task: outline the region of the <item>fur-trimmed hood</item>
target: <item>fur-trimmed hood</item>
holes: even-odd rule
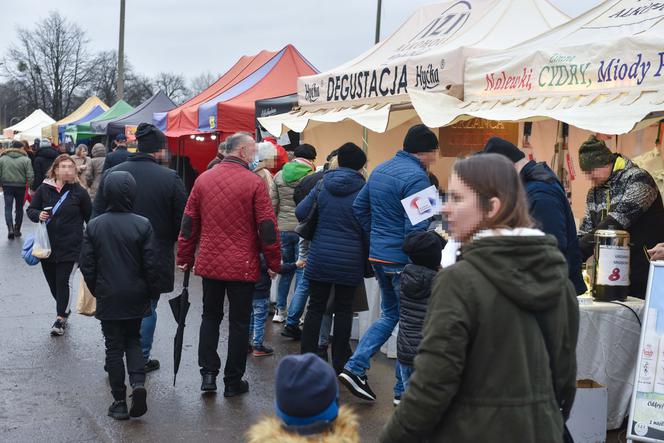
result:
[[[334,423],[332,430],[319,434],[307,436],[300,435],[286,431],[282,426],[282,422],[278,419],[274,417],[267,417],[251,427],[247,434],[247,442],[252,443],[358,443],[361,441],[357,430],[358,426],[357,418],[351,409],[345,406],[341,406],[339,410],[339,414]]]

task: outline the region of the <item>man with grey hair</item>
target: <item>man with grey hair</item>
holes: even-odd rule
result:
[[[226,140],[225,157],[218,165],[202,174],[195,183],[186,206],[178,242],[177,265],[183,271],[194,268],[203,281],[203,310],[198,353],[203,392],[217,391],[216,380],[221,364],[217,349],[220,325],[223,315],[224,297],[229,297],[229,334],[227,358],[224,371],[225,397],[232,397],[248,392],[248,382],[242,379],[245,371],[253,290],[260,275],[260,254],[262,253],[269,269],[277,273],[281,266],[280,244],[275,215],[267,189],[262,179],[252,172],[251,164],[256,158],[256,144],[249,133],[237,133]]]

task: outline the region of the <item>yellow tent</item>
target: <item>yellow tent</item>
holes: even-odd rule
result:
[[[61,142],[67,125],[72,124],[78,124],[93,118],[109,109],[110,108],[96,96],[93,96],[89,98],[73,112],[67,116],[51,125],[47,126],[42,129],[42,137],[51,137],[54,145],[59,145]]]

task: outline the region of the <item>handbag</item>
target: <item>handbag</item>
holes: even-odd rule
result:
[[[323,187],[322,178],[316,186],[316,193],[309,212],[303,220],[299,222],[294,231],[302,238],[306,240],[312,240],[314,235],[318,220],[318,198]]]
[[[51,251],[50,243],[46,226],[50,221],[66,198],[70,191],[66,191],[60,198],[53,208],[52,211],[52,216],[45,223],[40,222],[36,233],[27,235],[23,244],[21,253],[22,257],[27,264],[31,266],[37,265],[41,259],[49,258]],[[32,253],[36,251],[36,255]]]
[[[92,294],[84,280],[83,276],[81,276],[77,298],[77,302],[76,307],[78,313],[83,315],[90,316],[94,316],[96,313],[96,298]]]

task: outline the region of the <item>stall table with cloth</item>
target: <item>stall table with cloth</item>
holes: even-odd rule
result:
[[[607,429],[611,430],[619,428],[628,414],[637,361],[641,327],[635,313],[641,318],[645,301],[630,297],[621,305],[614,303],[594,302],[582,304],[585,297],[580,297],[580,323],[577,347],[577,379],[592,379],[608,388]]]

